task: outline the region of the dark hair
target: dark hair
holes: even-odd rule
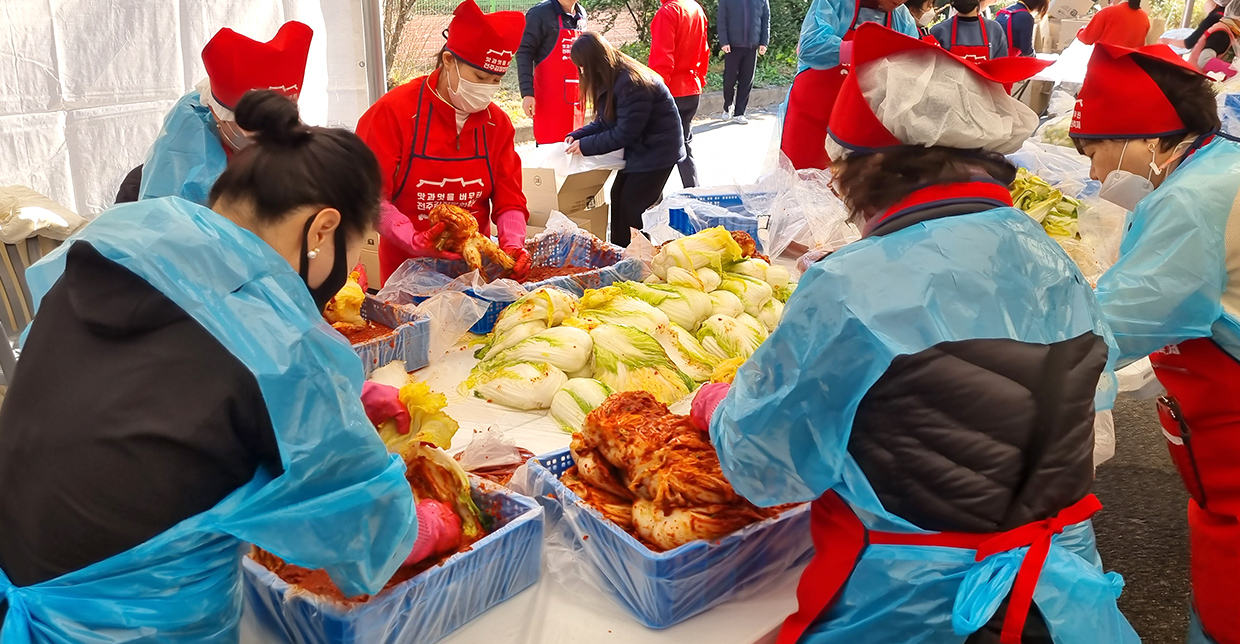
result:
[[[1127,0],[1127,4],[1130,9],[1137,10],[1141,8],[1141,0]]]
[[[911,8],[915,7],[924,11],[933,10],[933,4],[935,0],[909,0],[904,4]],[[927,5],[931,5],[928,9]]]
[[[952,0],[952,6],[958,13],[965,14],[970,13],[978,9],[980,5],[980,0]]]
[[[1037,14],[1039,18],[1045,15],[1048,5],[1049,0],[1021,0],[1026,7],[1028,8],[1030,12]]]
[[[615,120],[615,101],[613,89],[619,74],[627,74],[634,84],[649,91],[663,82],[654,72],[629,56],[617,50],[602,36],[592,32],[585,32],[572,44],[570,55],[571,60],[580,70],[580,95],[590,101],[596,114],[609,121]]]
[[[851,156],[834,163],[831,169],[836,187],[850,211],[868,217],[886,210],[917,190],[931,185],[971,181],[985,174],[1008,187],[1016,177],[1016,168],[1000,153],[981,151],[968,151],[945,147],[900,146],[880,152]]]
[[[259,222],[273,223],[281,220],[292,210],[309,205],[334,208],[340,212],[342,228],[360,235],[373,226],[378,216],[381,186],[380,171],[375,155],[358,136],[348,130],[307,126],[301,123],[297,105],[283,96],[267,89],[246,92],[238,103],[235,112],[237,126],[254,134],[254,143],[235,154],[211,190],[210,202],[213,207],[217,201],[236,202],[251,206]]]

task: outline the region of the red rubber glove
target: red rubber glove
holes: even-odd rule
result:
[[[716,409],[726,396],[731,387],[729,383],[709,383],[702,386],[695,396],[691,406],[690,420],[700,431],[709,432],[711,419]]]
[[[376,228],[383,241],[394,245],[403,253],[412,257],[428,257],[440,259],[457,260],[463,259],[459,254],[436,249],[434,243],[446,226],[442,223],[437,224],[424,231],[416,231],[412,221],[388,201],[381,204],[380,213]]]
[[[363,386],[361,400],[369,419],[376,427],[389,420],[395,420],[399,434],[407,434],[410,430],[411,418],[407,407],[399,400],[397,388],[371,381],[366,381]]]
[[[404,565],[416,564],[430,556],[451,552],[460,546],[462,535],[461,521],[449,506],[437,500],[427,499],[417,503],[416,510],[418,525],[418,534],[412,552],[404,561]]]
[[[515,248],[502,248],[503,251],[513,258],[514,264],[510,277],[517,281],[523,281],[528,275],[531,268],[531,257],[528,251],[521,247]]]

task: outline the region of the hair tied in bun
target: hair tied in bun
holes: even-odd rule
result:
[[[237,104],[235,115],[237,125],[245,130],[253,133],[258,141],[288,146],[301,145],[310,140],[313,135],[312,130],[301,122],[298,107],[294,102],[282,95],[270,90],[251,90],[244,95]]]

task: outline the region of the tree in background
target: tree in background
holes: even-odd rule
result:
[[[635,23],[641,45],[637,50],[648,50],[650,39],[650,23],[661,5],[660,0],[590,0],[589,5],[595,30],[606,32],[612,28],[617,17],[623,15],[631,18]],[[811,0],[770,0],[771,10],[771,36],[768,57],[772,54],[782,57],[793,55],[799,39],[801,25]],[[709,27],[708,36],[714,50],[718,55],[718,42],[715,22],[718,0],[698,0],[708,17]]]
[[[396,55],[403,35],[404,29],[409,20],[415,13],[416,0],[383,0],[383,26],[385,69],[389,71],[389,88],[394,83],[390,76],[390,72],[395,69]]]

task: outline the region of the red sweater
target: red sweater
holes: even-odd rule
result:
[[[1139,48],[1145,45],[1146,39],[1151,26],[1148,16],[1143,9],[1132,9],[1125,3],[1102,8],[1077,35],[1077,39],[1086,44],[1091,45],[1099,43],[1132,48]]]
[[[710,50],[707,38],[707,19],[703,10],[695,0],[663,0],[663,4],[653,19],[651,25],[651,47],[648,66],[661,76],[674,97],[699,95],[704,87],[709,62]]]

